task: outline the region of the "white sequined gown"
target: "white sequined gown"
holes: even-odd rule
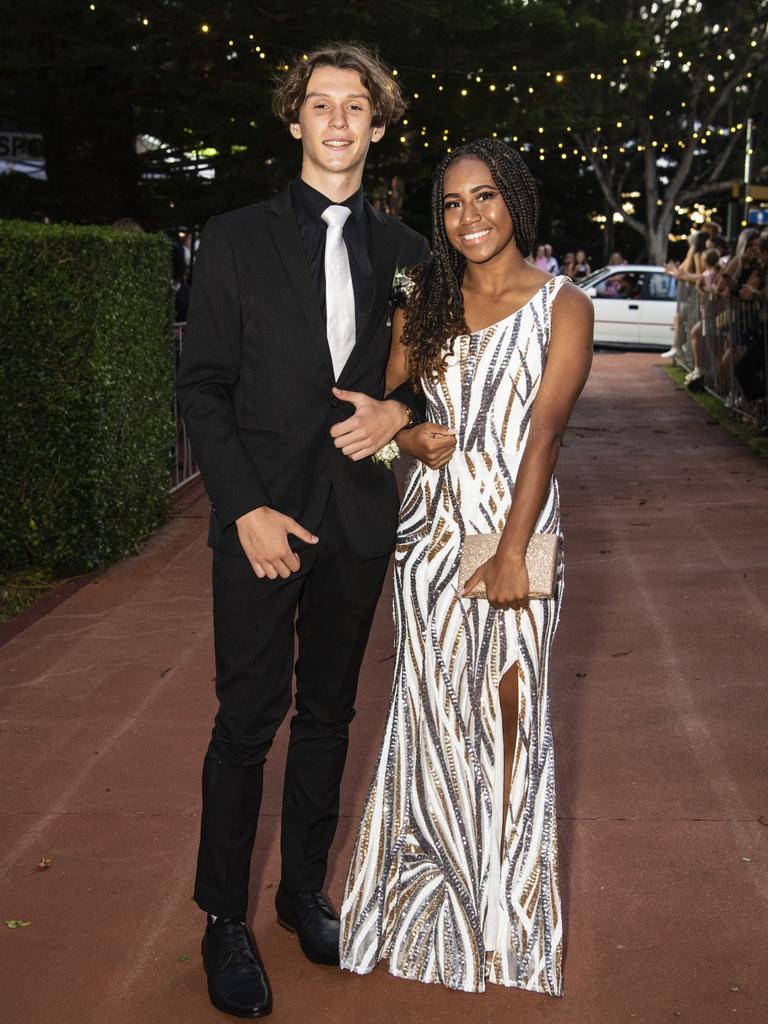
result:
[[[531,600],[527,611],[495,610],[485,601],[459,599],[456,585],[462,536],[503,529],[547,353],[553,300],[565,277],[551,278],[523,308],[485,330],[457,339],[442,379],[424,383],[430,420],[457,428],[457,449],[446,467],[434,471],[420,465],[410,473],[402,505],[395,561],[396,658],[393,690],[381,753],[368,796],[348,876],[341,914],[341,966],[365,974],[384,958],[394,975],[469,991],[483,991],[487,981],[557,995],[562,991],[562,921],[558,886],[554,762],[548,686],[549,657],[562,594],[562,571],[552,600]],[[517,662],[519,679],[518,732],[509,793],[503,793],[503,739],[498,692],[499,679]],[[560,533],[558,488],[553,477],[536,530]],[[501,831],[508,800],[502,857]]]

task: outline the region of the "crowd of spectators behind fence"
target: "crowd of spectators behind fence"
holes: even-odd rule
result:
[[[664,354],[687,368],[686,386],[695,391],[707,386],[725,398],[726,404],[737,407],[755,401],[768,405],[768,310],[766,286],[768,279],[768,228],[744,228],[733,245],[724,237],[721,226],[716,221],[707,221],[689,235],[687,252],[682,260],[667,262],[665,270],[678,281],[678,309],[674,324],[674,344]],[[566,253],[560,262],[554,257],[551,245],[540,244],[531,259],[534,264],[552,273],[564,273],[576,282],[590,274],[592,267],[584,249]],[[614,251],[608,261],[608,265],[620,265],[626,262],[622,253]]]
[[[684,380],[690,389],[699,389],[707,385],[724,394],[728,405],[738,405],[744,399],[752,401],[766,397],[766,336],[765,305],[757,300],[765,300],[768,275],[768,229],[746,228],[740,232],[732,251],[718,224],[710,221],[689,236],[687,255],[678,265],[670,264],[666,270],[678,279],[696,290],[687,306],[679,305],[679,310],[685,313],[687,322],[682,332],[676,324],[674,349],[669,354],[681,362],[680,341],[685,339],[690,347],[691,367]]]
[[[668,354],[689,367],[685,380],[688,389],[699,390],[705,386],[722,395],[729,406],[738,407],[768,400],[768,308],[765,302],[768,277],[768,229],[744,228],[732,248],[723,236],[719,225],[711,221],[689,235],[687,255],[679,264],[668,264],[667,271],[681,283],[674,345]]]

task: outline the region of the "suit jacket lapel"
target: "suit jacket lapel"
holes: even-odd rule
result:
[[[271,228],[274,241],[286,270],[288,278],[295,293],[306,318],[312,339],[323,362],[327,366],[330,376],[334,377],[332,362],[326,335],[326,330],[314,283],[311,276],[298,226],[292,208],[289,189],[287,188],[270,200],[270,206],[272,213]]]
[[[394,234],[390,229],[388,219],[366,201],[366,208],[370,218],[373,273],[373,292],[368,314],[361,332],[339,378],[339,384],[341,387],[364,353],[384,313],[384,306],[391,291],[395,253]]]

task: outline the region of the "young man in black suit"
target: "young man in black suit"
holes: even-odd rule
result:
[[[408,384],[384,400],[384,374],[391,340],[392,284],[397,270],[413,266],[429,253],[426,241],[403,224],[376,211],[363,197],[361,182],[367,150],[404,111],[398,84],[372,53],[358,46],[332,45],[297,61],[275,94],[273,107],[303,148],[302,175],[274,199],[209,220],[197,262],[178,385],[181,406],[212,503],[209,543],[213,550],[213,597],[218,710],[203,770],[203,807],[195,899],[209,917],[202,947],[210,997],[217,1008],[240,1017],[258,1017],[271,1012],[271,995],[266,973],[245,924],[250,862],[261,800],[263,765],[277,728],[290,708],[296,622],[299,656],[295,666],[297,691],[284,784],[281,845],[282,875],[275,902],[279,921],[297,934],[304,953],[317,963],[338,964],[338,918],[323,894],[328,852],[337,826],[339,791],[361,662],[395,535],[399,502],[393,472],[369,456],[419,418],[419,401]]]

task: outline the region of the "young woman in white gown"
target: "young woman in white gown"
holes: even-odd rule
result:
[[[533,179],[517,153],[499,141],[481,140],[451,153],[436,171],[433,195],[433,255],[414,272],[415,287],[405,309],[396,311],[387,390],[411,376],[426,393],[429,422],[413,429],[431,440],[433,456],[410,473],[402,505],[395,561],[396,654],[394,684],[382,748],[368,797],[347,881],[341,916],[341,966],[365,974],[384,958],[395,975],[469,991],[483,991],[488,981],[558,995],[562,992],[562,921],[558,885],[554,766],[547,669],[562,596],[562,565],[553,598],[531,599],[524,555],[533,531],[560,533],[558,486],[552,474],[569,416],[589,373],[592,350],[592,308],[588,297],[564,276],[552,277],[526,260],[536,240],[538,199]],[[460,552],[465,535],[503,531],[497,554],[483,565],[465,587],[484,579],[488,600],[465,598],[457,587]]]

